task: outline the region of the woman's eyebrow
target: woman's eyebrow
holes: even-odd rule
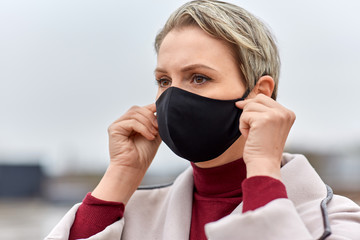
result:
[[[192,64],[187,66],[186,66],[182,68],[181,67],[181,72],[185,72],[200,68],[204,68],[209,70],[216,71],[216,70],[206,65],[202,64]]]
[[[154,73],[159,72],[163,73],[167,73],[167,71],[165,69],[158,67],[154,70]]]
[[[185,72],[200,68],[203,68],[217,72],[216,70],[206,65],[202,64],[191,64],[189,65],[188,65],[180,69],[181,72]],[[157,67],[154,71],[154,73],[159,72],[163,73],[167,73],[168,72],[164,69],[160,67]]]

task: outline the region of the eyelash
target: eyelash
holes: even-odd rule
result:
[[[191,83],[194,83],[196,85],[201,85],[206,83],[207,82],[212,80],[212,79],[204,75],[200,74],[193,74],[191,78]],[[164,78],[159,78],[161,79],[156,79],[156,83],[159,87],[164,88],[168,86],[162,86],[162,84],[164,81],[168,81],[171,85],[171,80]],[[197,78],[201,78],[205,80],[204,82],[200,83],[195,83],[195,79]]]
[[[208,80],[209,81],[212,79],[204,75],[200,74],[195,74],[192,76],[192,80],[191,80],[194,84],[199,85],[205,84]],[[199,78],[199,77],[206,80],[205,81],[205,82],[199,83],[195,83],[194,80],[195,82],[195,78]]]
[[[163,81],[167,81],[171,83],[171,80],[169,80],[165,78],[159,78],[161,79],[156,79],[156,83],[159,87],[164,88],[166,87],[162,86],[162,83]]]

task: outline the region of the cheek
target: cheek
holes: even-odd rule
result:
[[[156,95],[155,101],[157,101],[160,96],[163,92],[164,91],[160,88],[159,88]]]

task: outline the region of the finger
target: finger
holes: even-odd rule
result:
[[[279,104],[280,106],[280,104],[270,97],[267,96],[263,94],[260,94],[256,95],[253,99],[253,101],[264,105],[271,108],[277,107]]]
[[[239,121],[239,130],[243,136],[244,136],[246,140],[249,134],[250,128],[251,127],[247,116],[249,114],[243,113],[240,118]]]
[[[239,120],[239,129],[242,134],[247,138],[248,135],[251,130],[252,129],[256,129],[261,123],[262,122],[258,120],[262,120],[264,117],[264,113],[260,112],[243,112]]]
[[[156,105],[157,104],[153,103],[145,106],[143,107],[149,110],[153,113],[157,112],[156,111]]]
[[[137,112],[135,112],[130,115],[129,113],[128,116],[124,116],[123,118],[118,121],[116,121],[112,124],[117,126],[120,125],[120,126],[124,123],[122,122],[130,121],[134,120],[140,123],[145,126],[148,130],[154,134],[158,133],[157,132],[157,129],[153,126],[152,121],[145,117],[141,114]]]
[[[243,112],[266,112],[271,110],[270,108],[260,103],[254,102],[250,102],[243,107]]]
[[[238,108],[243,109],[247,104],[252,103],[259,103],[271,108],[275,107],[280,104],[278,103],[273,99],[263,94],[258,94],[253,98],[251,98],[239,101],[235,103]]]
[[[119,134],[124,136],[129,137],[134,134],[138,133],[142,135],[144,137],[149,140],[154,140],[157,134],[154,134],[150,129],[140,122],[135,119],[128,119],[130,120],[126,120],[116,123],[114,123],[109,129],[109,135],[113,136]]]
[[[117,120],[114,122],[120,122],[126,120],[132,119],[134,118],[141,122],[151,129],[153,128],[156,130],[158,127],[156,119],[156,117],[152,111],[145,107],[134,106],[130,108],[126,114],[125,114]]]
[[[249,134],[250,128],[246,125],[244,123],[240,123],[239,128],[239,130],[244,137],[246,139],[247,139]]]
[[[236,107],[237,107],[241,109],[245,108],[244,107],[247,103],[248,102],[244,102],[247,100],[243,100],[235,102]]]
[[[145,116],[149,116],[151,121],[155,128],[158,128],[158,124],[156,115],[154,114],[156,111],[156,107],[155,103],[153,103],[151,104],[146,106],[143,108],[149,112],[149,113],[150,114]]]
[[[138,116],[138,114],[142,116],[143,116],[144,120],[146,121],[146,125],[150,128],[158,129],[158,125],[156,115],[155,117],[154,112],[145,107],[140,107],[142,108],[137,108],[133,114],[135,115],[133,116]],[[151,125],[151,126],[149,125],[150,123]]]
[[[138,121],[147,127],[152,133],[156,134],[157,132],[157,127],[154,123],[156,120],[154,114],[143,108],[141,109],[140,109],[131,114],[131,118],[129,119],[134,119]]]
[[[154,125],[155,117],[151,116],[145,114],[140,111],[138,112],[137,112],[133,115],[133,119],[137,120],[138,121],[144,125],[154,134],[155,134],[159,131],[157,131],[157,127]]]
[[[156,105],[157,104],[154,103],[150,104],[144,107],[147,109],[151,111],[153,116],[154,116],[153,120],[152,118],[153,124],[157,129],[158,127],[157,116],[153,113],[156,113]]]

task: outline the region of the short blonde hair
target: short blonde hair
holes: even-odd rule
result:
[[[156,54],[158,53],[161,44],[166,35],[173,29],[189,26],[197,26],[212,36],[224,41],[232,48],[235,58],[244,77],[245,83],[248,90],[252,90],[261,76],[268,75],[274,79],[275,83],[275,87],[271,98],[276,99],[277,93],[277,89],[280,71],[280,60],[277,47],[273,36],[265,24],[253,15],[241,7],[228,3],[212,0],[196,0],[187,3],[180,7],[171,15],[162,29],[156,36],[155,45]]]

